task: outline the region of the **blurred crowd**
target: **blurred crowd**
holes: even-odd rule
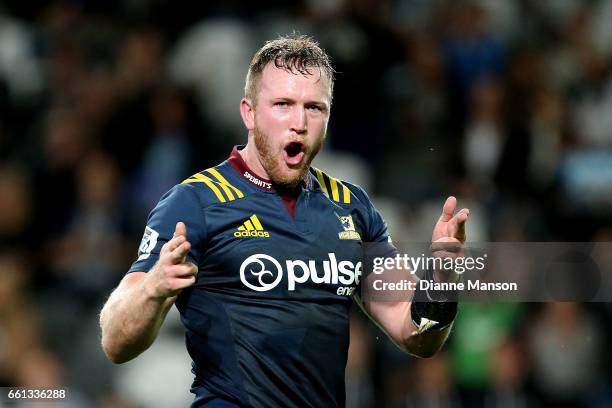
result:
[[[265,40],[295,31],[314,36],[331,55],[338,73],[326,147],[315,163],[334,176],[363,185],[385,217],[396,241],[427,241],[445,196],[453,194],[471,210],[468,232],[469,241],[610,241],[612,230],[612,0],[455,0],[338,0],[185,2],[181,4],[167,0],[15,1],[0,1],[0,386],[70,387],[70,406],[126,407],[187,406],[190,375],[180,323],[171,315],[154,347],[134,362],[116,368],[106,361],[100,348],[97,312],[133,261],[148,213],[163,193],[187,176],[224,160],[233,146],[247,140],[238,109],[249,59]],[[401,354],[358,310],[354,312],[347,375],[348,407],[543,406],[610,406],[612,402],[612,361],[605,347],[612,338],[609,322],[612,308],[603,303],[479,304],[463,304],[451,338],[443,351],[430,360],[417,360]]]

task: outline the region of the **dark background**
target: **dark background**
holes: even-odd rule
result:
[[[97,312],[135,257],[148,212],[166,190],[189,175],[224,160],[233,145],[247,140],[238,109],[249,59],[265,40],[295,31],[314,36],[331,55],[338,72],[326,150],[315,162],[331,174],[363,185],[385,217],[396,241],[427,241],[446,195],[454,194],[470,210],[469,241],[610,241],[612,229],[612,1],[545,0],[541,1],[344,0],[184,2],[162,0],[90,1],[0,1],[0,386],[70,387],[71,406],[128,407],[176,407],[188,404],[190,376],[180,323],[171,314],[153,348],[134,361],[118,367],[106,361],[99,346]],[[430,360],[417,360],[401,354],[356,310],[346,380],[349,407],[502,406],[609,406],[612,402],[610,363],[610,306],[599,303],[513,304],[464,304],[446,349]]]

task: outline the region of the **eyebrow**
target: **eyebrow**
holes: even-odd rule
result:
[[[329,107],[329,103],[325,101],[310,100],[305,102],[304,101],[304,105],[317,105],[325,107]],[[298,102],[294,99],[289,97],[274,97],[270,99],[274,102],[275,101],[282,101],[294,103]]]

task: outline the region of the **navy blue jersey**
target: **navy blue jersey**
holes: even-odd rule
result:
[[[186,342],[195,378],[192,389],[196,396],[195,406],[204,406],[208,402],[226,401],[240,406],[265,407],[322,407],[345,406],[344,374],[349,343],[349,307],[362,275],[362,242],[387,242],[388,234],[384,221],[361,188],[333,178],[312,167],[295,203],[295,217],[291,216],[281,197],[267,180],[259,179],[246,169],[235,148],[232,157],[219,165],[194,175],[168,191],[150,214],[138,258],[129,271],[148,271],[158,259],[162,245],[172,238],[176,223],[183,220],[187,227],[187,238],[193,246],[186,259],[198,265],[197,283],[179,294],[176,303],[186,330]]]

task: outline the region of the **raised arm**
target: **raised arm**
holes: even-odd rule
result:
[[[429,298],[426,293],[417,290],[420,300],[429,300],[425,302],[413,302],[415,290],[396,290],[385,299],[378,296],[365,296],[361,301],[362,307],[370,317],[402,350],[419,357],[431,357],[442,347],[450,332],[457,308],[456,302],[446,301],[441,302],[435,297]],[[434,228],[432,235],[432,255],[443,258],[463,256],[463,244],[466,238],[465,225],[470,211],[466,207],[455,214],[457,200],[453,197],[449,197],[444,204],[442,213]],[[418,288],[418,278],[406,270],[385,271],[386,281],[397,282],[404,280],[415,282],[413,287]],[[451,282],[457,280],[454,271],[434,271],[434,280],[438,282]],[[370,288],[377,276],[370,274],[363,284]],[[364,293],[373,293],[370,289]]]
[[[142,272],[134,272],[126,275],[109,297],[100,314],[100,324],[102,332],[102,347],[109,359],[115,363],[122,363],[131,360],[143,352],[153,343],[168,312],[181,290],[194,284],[196,280],[197,266],[185,260],[191,246],[187,239],[186,225],[178,221],[173,238],[163,245],[157,262],[148,273]]]

